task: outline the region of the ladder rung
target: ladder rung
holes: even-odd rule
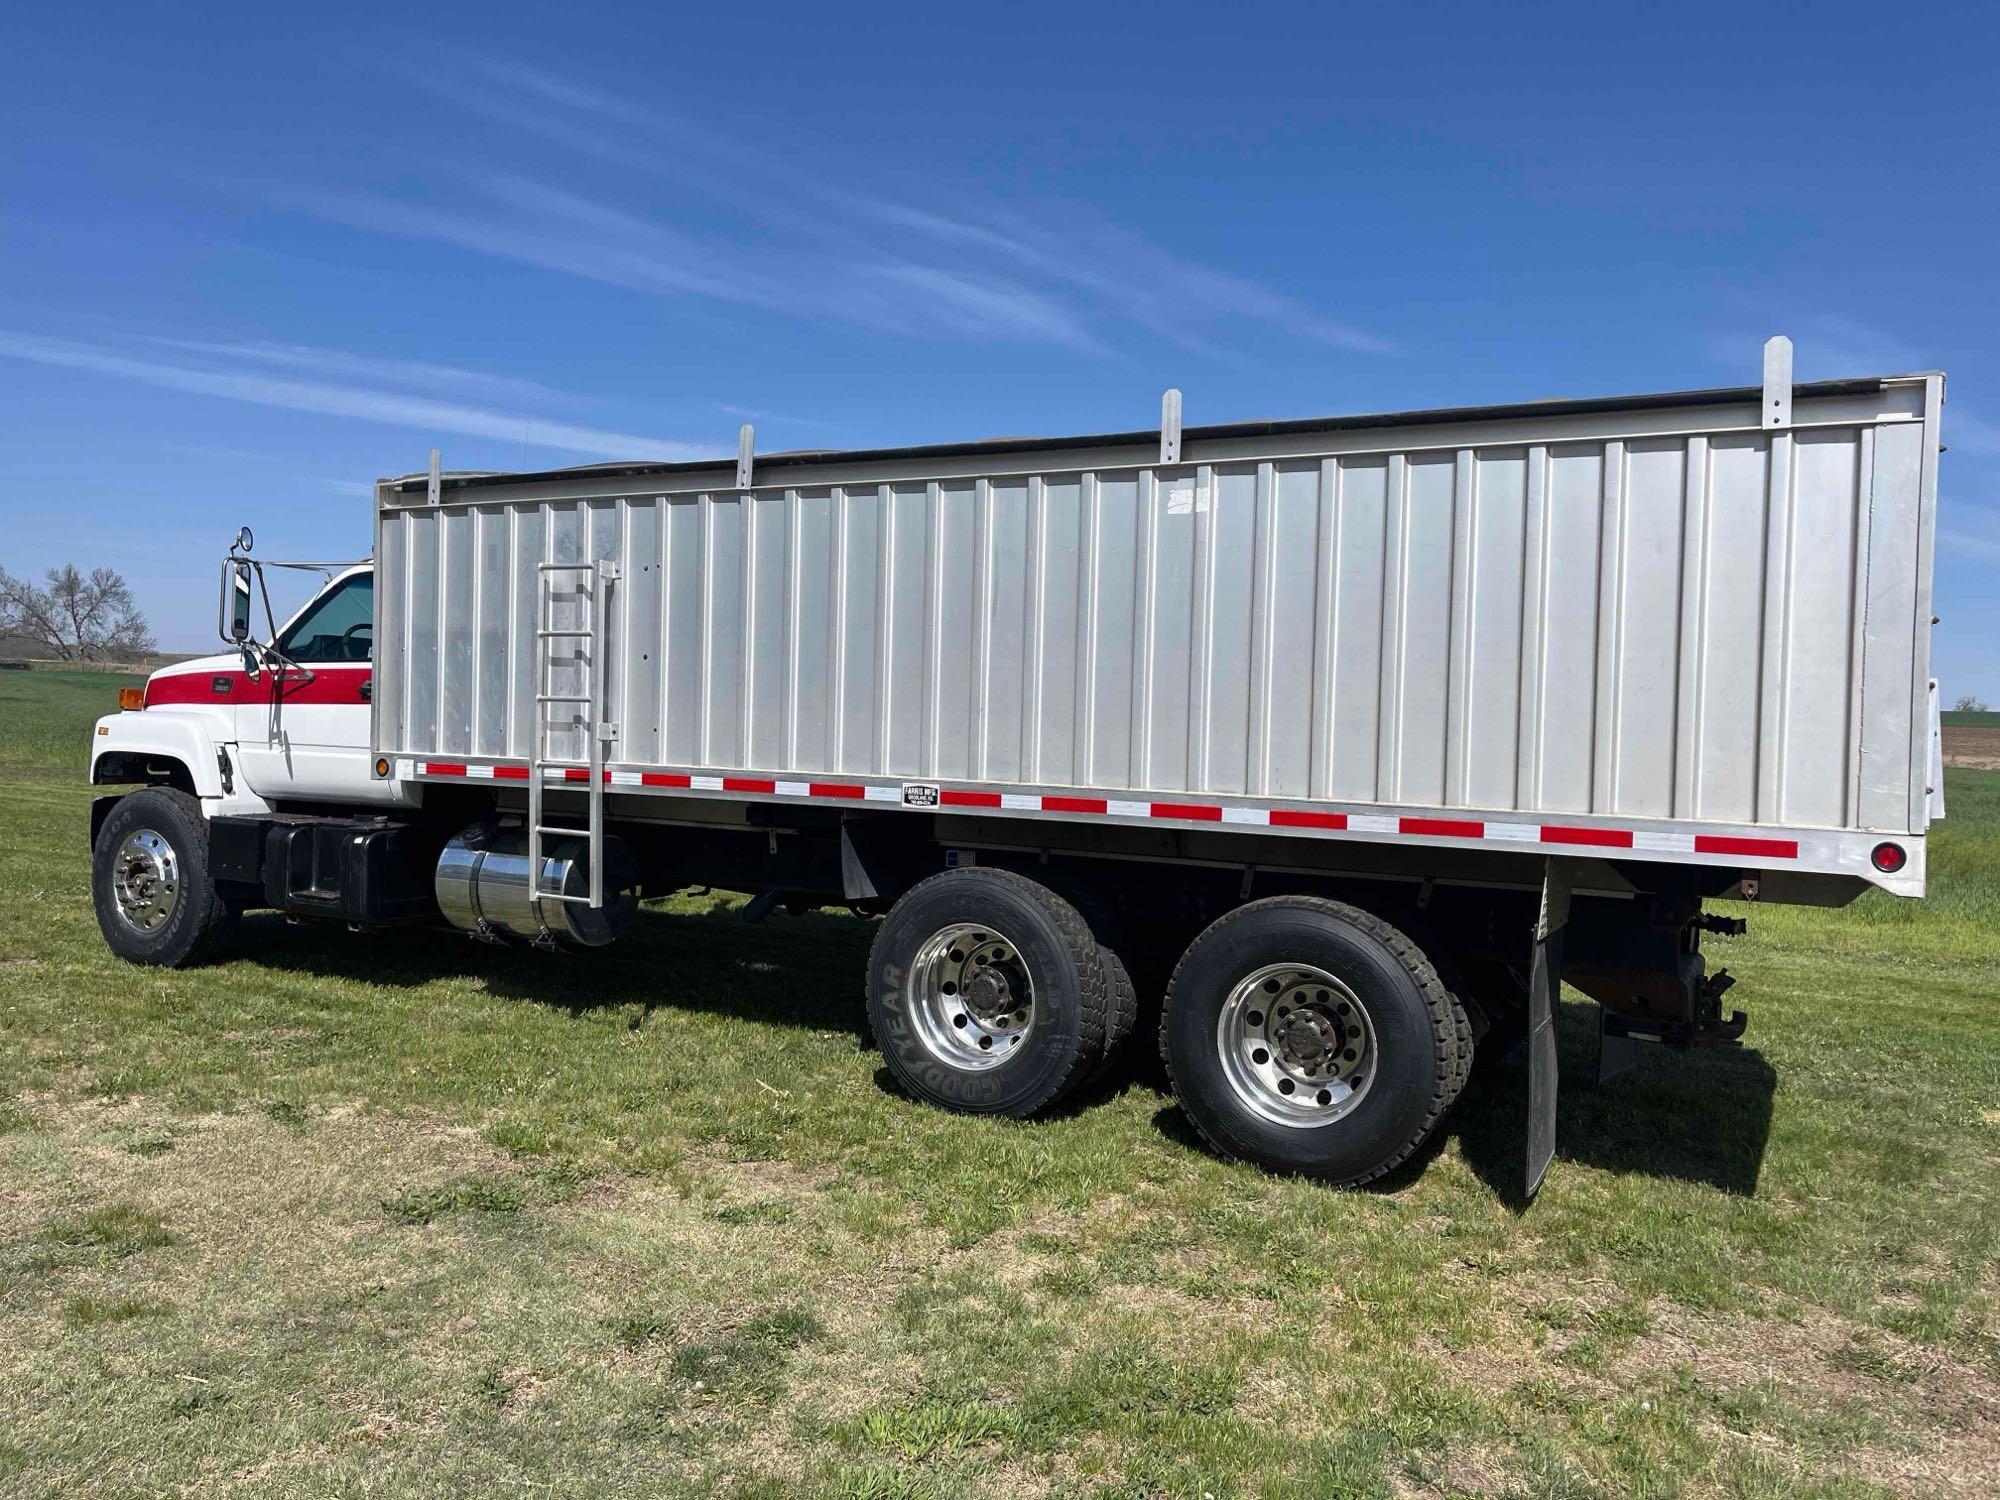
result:
[[[584,723],[572,710],[588,706],[593,709],[592,720],[601,720],[604,677],[601,657],[611,625],[606,615],[608,587],[620,577],[619,565],[607,558],[569,562],[537,562],[537,599],[533,622],[535,643],[534,741],[529,770],[529,847],[536,863],[532,901],[567,901],[596,907],[603,902],[604,793],[600,746],[616,739],[616,727],[603,722]],[[543,890],[543,862],[553,856],[547,842],[558,839],[587,842],[589,895]],[[586,826],[556,826],[541,823],[550,771],[555,773],[557,785],[573,790],[570,773],[582,768],[589,782]],[[595,733],[588,768],[544,759],[557,731]],[[588,693],[546,692],[555,668],[571,662],[584,669],[581,681],[588,686]],[[548,622],[558,598],[588,605],[587,627],[557,627]],[[573,574],[567,582],[550,575]],[[561,720],[564,709],[571,710],[568,722]],[[567,648],[549,643],[572,642]]]

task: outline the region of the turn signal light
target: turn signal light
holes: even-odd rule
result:
[[[391,766],[388,758],[378,758],[374,764],[374,773],[377,779],[386,779],[390,774]]]
[[[1871,861],[1877,870],[1886,874],[1894,874],[1901,870],[1907,862],[1907,852],[1899,845],[1892,842],[1884,842],[1875,846],[1871,853]]]
[[[144,689],[127,687],[119,690],[118,703],[121,711],[134,711],[143,710],[145,703]]]

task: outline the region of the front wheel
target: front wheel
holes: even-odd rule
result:
[[[1161,1052],[1178,1098],[1206,1140],[1225,1155],[1346,1185],[1365,1183],[1394,1169],[1417,1149],[1450,1104],[1464,1075],[1454,1063],[1463,1022],[1451,993],[1420,949],[1398,929],[1354,907],[1316,897],[1279,897],[1244,905],[1215,922],[1191,943],[1172,979],[1161,1029]]]
[[[211,954],[233,928],[237,910],[210,878],[206,822],[194,797],[168,787],[149,787],[124,796],[105,819],[93,848],[92,896],[100,929],[110,949],[130,962],[175,967],[190,965]]]

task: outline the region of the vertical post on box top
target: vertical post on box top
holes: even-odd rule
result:
[[[740,427],[736,475],[736,486],[739,490],[751,488],[753,473],[754,425],[747,423]]]
[[[1165,465],[1178,464],[1181,458],[1182,436],[1182,392],[1176,388],[1171,388],[1163,393],[1160,438],[1160,464]]]
[[[434,506],[441,502],[441,453],[439,448],[430,449],[428,470],[427,503]]]
[[[1793,345],[1787,337],[1780,335],[1767,339],[1763,351],[1762,425],[1766,429],[1790,427],[1792,419]]]

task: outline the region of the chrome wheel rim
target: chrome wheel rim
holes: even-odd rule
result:
[[[957,923],[934,932],[917,950],[905,989],[905,1006],[913,1029],[927,1051],[944,1064],[957,1070],[982,1071],[1001,1065],[1020,1048],[1036,1022],[1033,983],[1016,945],[1008,937],[986,924]]]
[[[130,833],[120,845],[111,870],[112,891],[120,917],[133,930],[146,935],[157,931],[171,919],[180,898],[180,874],[175,849],[162,835],[148,828]]]
[[[1349,1114],[1367,1093],[1377,1070],[1377,1040],[1371,1016],[1355,992],[1328,971],[1307,964],[1280,964],[1261,967],[1238,982],[1221,1008],[1216,1035],[1220,1059],[1230,1086],[1244,1104],[1265,1121],[1294,1128],[1322,1126]]]

